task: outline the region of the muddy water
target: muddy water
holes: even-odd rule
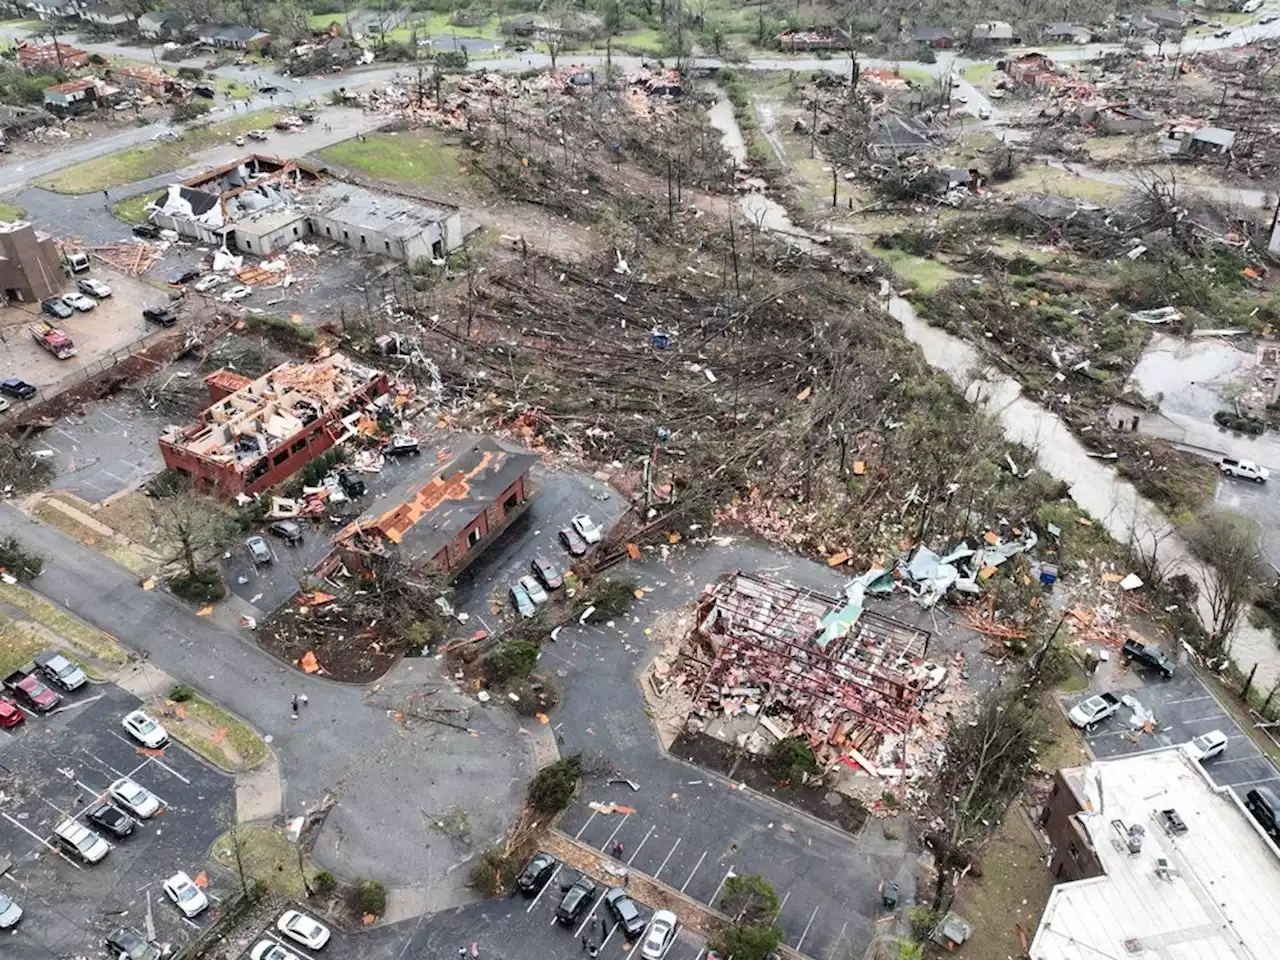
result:
[[[1119,542],[1159,543],[1159,556],[1171,571],[1182,570],[1204,584],[1205,572],[1154,505],[1141,496],[1112,469],[1091,457],[1058,417],[1022,395],[1019,383],[990,367],[970,344],[922,321],[910,303],[896,296],[886,283],[883,302],[890,315],[899,321],[907,338],[919,346],[929,365],[943,372],[961,388],[970,402],[977,403],[999,420],[1007,437],[1036,451],[1040,468],[1069,485],[1073,500]],[[1280,654],[1269,634],[1243,622],[1230,642],[1230,652],[1237,665],[1246,672],[1257,663],[1256,683],[1266,690],[1280,678]],[[742,195],[740,205],[747,218],[812,252],[820,249],[806,232],[793,224],[781,204],[758,192]],[[722,93],[708,112],[710,124],[722,133],[722,144],[737,164],[746,160],[745,141],[734,116],[731,104]],[[1208,605],[1202,598],[1198,611],[1203,622],[1212,620]]]

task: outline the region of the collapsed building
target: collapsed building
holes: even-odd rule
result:
[[[206,379],[212,403],[193,426],[169,426],[158,441],[166,468],[183,474],[200,490],[226,497],[254,494],[286,479],[335,445],[354,435],[361,420],[377,417],[377,400],[390,390],[385,373],[354,363],[339,353],[312,363],[284,363],[253,381],[226,369],[213,372]]]
[[[329,238],[361,252],[373,253],[410,263],[422,259],[441,259],[463,244],[462,215],[457,208],[425,203],[400,196],[382,193],[328,177],[324,171],[296,161],[253,154],[170,186],[166,194],[157,202],[151,218],[157,225],[177,232],[180,236],[239,252],[265,256],[313,236]]]

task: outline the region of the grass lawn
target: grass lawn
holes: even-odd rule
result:
[[[148,220],[145,208],[147,204],[163,196],[163,192],[158,193],[142,193],[116,203],[112,209],[117,218],[129,224],[137,224],[142,223]]]
[[[32,181],[38,186],[60,193],[77,195],[97,192],[145,179],[178,169],[191,162],[194,153],[229,143],[252,128],[270,128],[283,112],[275,108],[253,112],[216,123],[190,128],[177,141],[161,141],[145,143],[62,169]]]
[[[25,211],[21,208],[8,202],[0,201],[0,221],[22,220],[25,216]]]
[[[409,133],[369,133],[363,142],[355,138],[337,143],[319,152],[321,157],[352,168],[374,178],[389,182],[431,187],[460,186],[468,176],[458,148],[448,143],[438,134],[428,131]]]
[[[895,249],[886,250],[874,247],[871,252],[891,265],[901,278],[921,293],[932,293],[952,280],[957,278],[959,274],[938,261],[917,256]]]
[[[224,770],[237,772],[253,769],[267,757],[267,746],[253,729],[214,704],[198,696],[194,696],[173,706],[173,715],[166,715],[164,725],[173,737]]]
[[[270,891],[295,900],[305,898],[305,890],[300,871],[298,848],[288,838],[282,827],[241,826],[222,835],[213,845],[213,857],[221,865],[238,875],[237,854],[247,880],[251,883],[255,880],[261,881]],[[313,881],[319,869],[304,859],[303,863],[308,881]]]

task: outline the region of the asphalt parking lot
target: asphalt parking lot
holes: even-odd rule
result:
[[[97,684],[64,696],[62,711],[46,717],[30,717],[19,727],[0,736],[0,761],[5,776],[0,791],[0,856],[11,863],[0,879],[0,886],[26,911],[21,923],[5,940],[4,955],[37,958],[102,955],[100,944],[107,933],[119,926],[130,926],[159,943],[180,946],[215,915],[220,897],[218,878],[208,874],[211,908],[193,920],[185,919],[166,898],[160,884],[180,869],[195,878],[203,868],[209,848],[234,815],[234,780],[213,770],[174,743],[155,756],[142,755],[120,727],[120,719],[140,702],[113,685]],[[141,821],[130,836],[118,840],[95,828],[113,847],[103,861],[90,865],[71,858],[49,843],[54,826],[67,816],[77,815],[119,776],[129,776],[161,799],[164,808],[151,819]]]
[[[1159,724],[1152,734],[1129,735],[1128,720],[1132,713],[1126,708],[1083,735],[1097,758],[1106,759],[1184,744],[1203,734],[1216,730],[1226,734],[1228,741],[1225,753],[1204,762],[1204,768],[1216,784],[1234,788],[1243,801],[1245,791],[1261,784],[1280,790],[1280,772],[1239,726],[1195,673],[1183,662],[1172,679],[1163,680],[1144,671],[1130,670],[1117,664],[1111,669],[1110,681],[1099,684],[1097,689],[1132,695],[1145,707],[1153,711]],[[1086,692],[1065,703],[1068,708],[1091,694]]]

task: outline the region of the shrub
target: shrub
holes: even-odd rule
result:
[[[44,560],[39,555],[29,552],[17,538],[11,536],[0,539],[0,567],[22,582],[28,582],[36,578],[42,572]]]
[[[312,880],[312,885],[316,892],[323,894],[331,893],[337,886],[337,880],[334,874],[328,870],[320,870]]]
[[[168,699],[173,702],[178,703],[183,703],[192,700],[196,695],[196,691],[191,686],[184,684],[180,684],[173,687],[168,694]]]
[[[571,800],[581,772],[582,755],[579,753],[555,762],[539,771],[531,781],[528,792],[528,802],[531,808],[540,813],[551,814],[557,813],[565,808]]]
[[[539,648],[536,643],[526,640],[513,640],[506,643],[487,656],[487,662],[494,674],[496,680],[501,683],[523,680],[530,675],[537,660]]]
[[[375,880],[363,880],[356,889],[356,902],[363,914],[381,915],[386,909],[386,891],[384,885]]]

